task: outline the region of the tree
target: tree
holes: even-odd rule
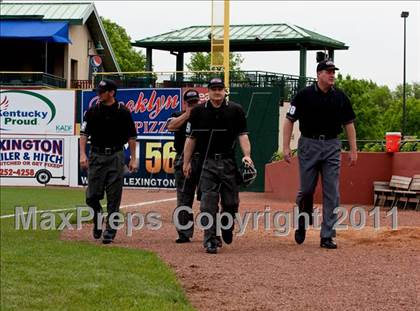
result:
[[[196,53],[192,53],[192,55],[189,63],[186,65],[189,71],[212,71],[211,64],[211,54],[204,52],[198,52]],[[244,60],[242,56],[238,53],[230,53],[230,74],[231,80],[242,80],[244,77],[240,67]],[[197,76],[199,75],[194,75]]]
[[[415,83],[411,84],[406,84],[406,98],[413,97],[417,99],[420,99],[420,83],[413,82]],[[402,85],[398,85],[394,93],[394,96],[397,98],[402,98],[403,96],[403,85],[401,84]]]
[[[198,52],[196,53],[192,53],[192,55],[190,61],[191,62],[186,65],[189,71],[210,71],[211,69],[211,54],[209,53],[202,52]],[[236,53],[230,53],[230,71],[241,71],[240,67],[244,60],[240,54]]]
[[[133,71],[144,71],[145,69],[146,60],[145,57],[141,51],[136,51],[131,45],[131,39],[128,35],[125,29],[114,22],[108,19],[101,17],[104,27],[109,39],[118,63],[120,67],[122,72]]]
[[[356,120],[355,124],[357,132],[358,139],[363,140],[380,140],[384,139],[385,133],[391,131],[401,131],[402,123],[402,86],[398,86],[393,93],[387,86],[378,86],[375,82],[364,80],[354,79],[349,76],[343,78],[342,74],[337,76],[336,86],[344,91],[350,99],[356,115]],[[420,92],[420,83],[407,84],[407,100],[406,104],[407,110],[407,124],[406,135],[415,136],[420,137],[420,105],[420,98],[418,97]]]
[[[420,99],[413,97],[408,97],[406,101],[406,136],[416,136],[420,139]],[[387,131],[401,131],[402,127],[402,98],[397,98],[393,100],[391,105],[384,115],[384,122],[386,123],[386,127]]]
[[[356,115],[356,120],[355,125],[358,139],[362,139],[366,140],[371,139],[382,139],[384,136],[384,125],[381,119],[384,112],[390,104],[389,101],[392,99],[390,90],[386,87],[379,87],[372,81],[353,79],[347,75],[345,79],[339,74],[335,85],[345,92],[350,99],[351,102]]]
[[[406,127],[405,136],[416,136],[420,139],[420,83],[416,82],[410,84],[406,84]],[[385,119],[389,124],[392,131],[401,131],[402,129],[403,116],[402,115],[402,107],[403,87],[402,85],[398,85],[395,91],[392,93],[393,99],[392,105],[385,115]]]

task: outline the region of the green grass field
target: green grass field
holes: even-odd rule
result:
[[[60,241],[59,236],[60,232],[55,230],[49,231],[35,230],[27,231],[14,229],[14,218],[0,219],[1,232],[1,310],[194,310],[186,298],[174,274],[167,265],[151,252],[115,247],[99,246],[84,242]],[[39,209],[58,209],[75,207],[84,203],[84,194],[82,190],[55,188],[8,188],[1,187],[1,215],[12,214],[15,206],[23,206],[25,210],[30,206],[35,206]]]

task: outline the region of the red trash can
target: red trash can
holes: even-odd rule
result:
[[[391,153],[400,151],[399,150],[399,149],[401,138],[401,133],[399,132],[387,132],[386,135],[386,152],[391,152]]]

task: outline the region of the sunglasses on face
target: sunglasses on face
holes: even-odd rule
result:
[[[190,106],[200,103],[199,102],[199,100],[191,100],[186,103]]]
[[[214,88],[210,88],[210,90],[215,91],[222,91],[225,89],[222,87],[212,87]]]

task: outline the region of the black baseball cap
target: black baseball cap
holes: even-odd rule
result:
[[[199,101],[200,99],[199,94],[196,90],[192,89],[188,89],[184,94],[184,101],[188,103],[190,101],[196,100]]]
[[[339,70],[339,68],[335,67],[335,65],[333,61],[329,60],[324,60],[320,62],[319,62],[317,66],[317,72],[324,70],[331,70],[331,69],[335,70]]]
[[[209,89],[216,87],[226,88],[225,87],[225,85],[223,79],[219,78],[213,78],[209,81],[208,86]]]
[[[117,87],[116,83],[112,80],[108,79],[103,79],[103,80],[99,82],[96,89],[95,90],[96,92],[101,93],[108,91],[117,91]]]

